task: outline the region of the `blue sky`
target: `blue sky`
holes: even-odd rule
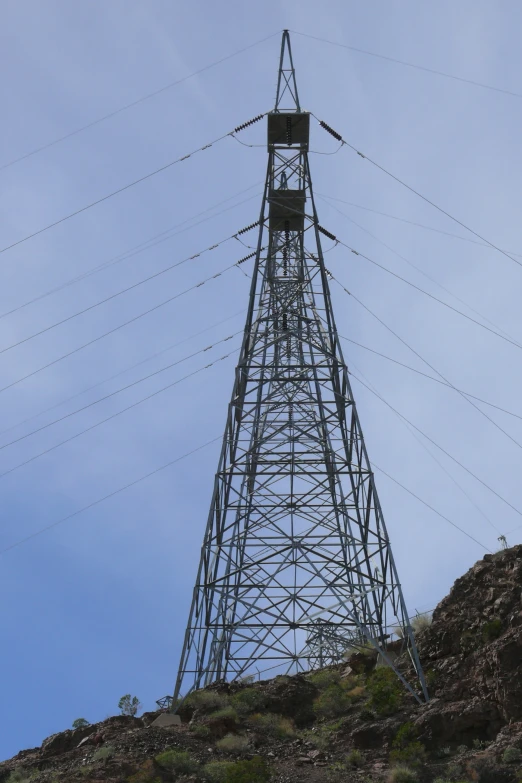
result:
[[[407,0],[372,3],[265,0],[264,4],[119,0],[81,4],[61,0],[4,2],[0,52],[2,82],[1,165],[251,43],[276,33],[262,44],[54,146],[0,171],[0,243],[3,247],[221,135],[273,105],[281,29],[286,27],[520,92],[519,34],[522,12],[513,2],[443,1],[431,6]],[[147,710],[173,686],[219,449],[218,442],[0,557],[2,672],[0,759],[35,745],[81,716],[93,722],[115,713],[122,693],[137,694]],[[522,253],[519,233],[522,100],[400,66],[292,34],[301,104],[332,125],[356,146],[502,248]],[[180,233],[157,246],[0,319],[0,349],[230,235],[257,218],[267,155],[263,146],[245,147],[229,139],[0,256],[0,315],[172,227]],[[0,549],[6,547],[221,434],[233,378],[234,356],[1,478]],[[250,281],[234,270],[1,393],[0,445],[125,384],[240,330]],[[522,336],[519,305],[522,268],[493,250],[336,202],[346,218],[318,197],[321,223],[344,241],[481,321],[454,294],[518,341]],[[333,274],[455,385],[520,414],[520,357],[512,347],[339,247],[326,255]],[[522,507],[522,451],[458,395],[356,347],[345,345],[347,363],[369,380],[388,401],[516,507]],[[354,389],[371,459],[491,549],[497,548],[497,536],[522,524],[520,516],[429,444],[427,452],[388,408],[355,381]],[[409,609],[433,607],[454,582],[485,551],[377,472],[378,487]],[[248,251],[231,242],[88,313],[0,355],[2,387],[233,263]],[[334,156],[335,141],[313,124],[311,166],[316,192],[467,237],[464,231],[345,148]],[[0,474],[239,346],[239,336],[52,427],[0,450]],[[340,333],[424,371],[423,363],[335,285],[332,297]],[[2,432],[92,385],[186,338],[183,345],[32,421]],[[484,408],[496,422],[522,443],[520,420]],[[263,145],[266,130],[261,122],[240,137],[245,143]],[[445,292],[380,243],[388,245],[452,292]],[[430,450],[472,500],[475,507],[430,455]],[[510,544],[519,542],[522,529],[508,536]]]

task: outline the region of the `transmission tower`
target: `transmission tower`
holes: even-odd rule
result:
[[[401,628],[403,649],[409,652],[416,675],[410,684],[396,668],[398,676],[419,701],[428,699],[427,692],[362,433],[334,320],[320,236],[327,233],[318,223],[308,159],[310,114],[301,110],[288,32],[283,32],[275,109],[268,116],[268,170],[261,208],[259,233],[246,323],[183,648],[174,698],[219,680],[237,680],[271,667],[277,673],[296,673],[321,664],[322,659],[305,643],[318,632],[318,619],[331,638],[358,639],[374,646],[392,667],[395,656],[386,655],[388,619]]]

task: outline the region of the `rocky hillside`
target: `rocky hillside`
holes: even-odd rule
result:
[[[249,685],[220,685],[198,692],[184,704],[179,718],[156,712],[137,717],[116,716],[98,724],[64,732],[46,739],[40,748],[24,751],[0,766],[0,783],[73,783],[170,783],[177,780],[216,783],[307,783],[442,783],[472,781],[479,783],[522,783],[522,545],[484,558],[459,580],[434,612],[432,624],[417,633],[417,639],[432,698],[428,705],[420,706],[404,691],[389,668],[379,666],[372,651],[354,654],[346,664],[322,670],[306,676],[284,677]],[[407,659],[398,663],[407,672]]]

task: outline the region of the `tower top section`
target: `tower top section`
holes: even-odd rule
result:
[[[280,59],[278,75],[276,99],[274,112],[301,112],[298,94],[292,55],[289,31],[284,29],[282,38]]]
[[[280,59],[278,75],[276,101],[274,110],[268,114],[268,151],[272,152],[277,149],[295,149],[303,151],[308,151],[310,114],[302,111],[299,102],[295,73],[288,30],[283,30]]]

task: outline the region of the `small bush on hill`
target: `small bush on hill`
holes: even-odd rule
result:
[[[482,640],[485,642],[490,642],[495,640],[501,635],[502,631],[502,622],[499,618],[495,618],[483,624],[481,631]]]
[[[313,703],[313,709],[318,718],[334,718],[346,712],[351,705],[351,698],[340,684],[331,684],[317,696]]]
[[[381,716],[391,715],[399,710],[402,700],[402,690],[400,682],[395,673],[391,668],[385,667],[379,667],[368,677],[367,690],[370,696],[368,707]]]
[[[238,718],[237,713],[234,708],[230,706],[227,706],[212,712],[211,712],[208,717],[214,720],[225,719],[229,719],[237,722]]]
[[[252,715],[248,722],[259,732],[283,739],[295,736],[295,727],[290,719],[271,713],[259,713]]]
[[[195,723],[190,725],[189,729],[192,734],[197,737],[201,739],[205,739],[211,736],[211,731],[208,726],[200,723]]]
[[[171,749],[158,755],[155,759],[159,766],[177,775],[190,774],[196,772],[199,766],[197,762],[191,758],[188,752]]]
[[[239,754],[247,752],[249,745],[248,737],[229,733],[216,743],[216,748],[227,753],[234,753]]]
[[[26,770],[16,769],[11,772],[5,783],[30,783],[32,775]]]
[[[403,764],[412,768],[420,766],[426,759],[426,752],[424,746],[416,738],[416,732],[412,723],[405,723],[399,729],[392,743],[392,750],[389,757],[391,763],[396,764]]]
[[[410,623],[413,630],[414,634],[418,634],[422,632],[428,628],[432,623],[432,616],[430,612],[426,613],[419,614],[410,619]]]
[[[137,712],[141,709],[141,704],[138,697],[127,694],[120,698],[118,705],[122,715],[132,716],[136,716]]]
[[[502,757],[503,763],[512,763],[517,762],[522,760],[522,751],[515,747],[508,747],[504,752]]]
[[[388,783],[419,783],[419,779],[417,773],[409,767],[400,765],[390,771],[388,778]]]
[[[104,746],[95,751],[93,755],[93,760],[98,761],[107,759],[113,756],[115,752],[113,746]]]
[[[363,754],[357,749],[352,749],[346,757],[346,761],[349,766],[357,768],[363,765],[364,758]]]
[[[142,765],[138,771],[127,779],[127,783],[162,783],[155,770],[153,761],[149,759]]]
[[[352,701],[358,701],[363,698],[366,692],[366,687],[362,685],[358,685],[348,690],[347,689],[347,694]]]
[[[308,679],[320,690],[324,690],[331,686],[340,684],[341,680],[341,676],[339,670],[335,669],[324,669],[316,672],[309,676]]]
[[[188,696],[186,702],[189,705],[199,710],[203,713],[209,713],[224,708],[228,705],[228,699],[226,695],[213,691],[208,691],[202,690],[200,691],[196,691]]]
[[[266,706],[266,699],[265,695],[255,688],[244,688],[232,696],[230,700],[233,707],[241,718],[243,718],[253,713],[258,712]]]
[[[225,761],[219,761],[215,762],[211,762],[204,765],[201,771],[201,775],[202,779],[211,783],[226,783],[228,774],[235,765],[233,762]]]
[[[317,726],[312,730],[307,730],[301,733],[306,742],[313,744],[317,749],[326,750],[330,745],[334,733],[340,729],[343,722],[339,720]]]
[[[268,764],[259,756],[255,756],[250,760],[241,761],[237,762],[228,770],[227,775],[224,779],[224,783],[266,783],[270,780],[271,774]]]
[[[75,729],[82,728],[90,725],[88,721],[83,718],[79,718],[74,720],[72,724],[72,728]]]

